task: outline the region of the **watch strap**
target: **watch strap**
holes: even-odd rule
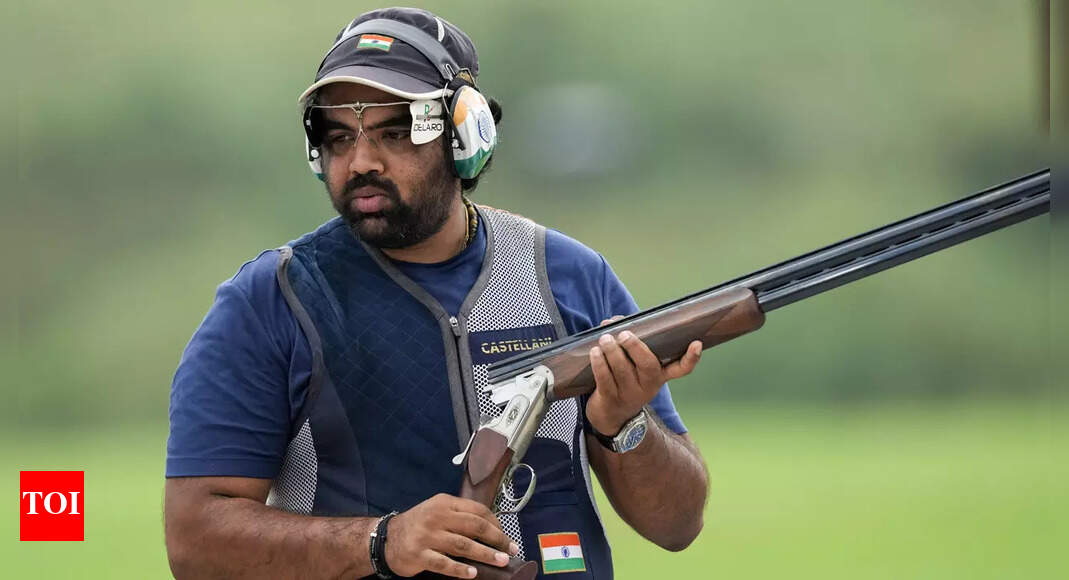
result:
[[[591,425],[590,427],[590,431],[602,446],[615,453],[614,438],[615,436],[604,435]]]
[[[621,453],[615,441],[621,434],[626,432],[639,417],[646,415],[648,421],[648,414],[644,406],[635,416],[625,422],[616,434],[611,436],[600,433],[597,429],[590,425],[590,431],[599,442],[607,449],[614,453]]]

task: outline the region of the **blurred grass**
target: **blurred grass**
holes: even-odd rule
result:
[[[1049,407],[990,403],[965,407],[892,406],[879,409],[827,410],[788,408],[729,407],[707,412],[698,419],[686,418],[709,463],[712,491],[702,535],[689,549],[676,555],[656,551],[616,520],[609,528],[620,578],[668,577],[707,578],[963,578],[1055,578],[1069,504],[1065,487],[1066,465],[1056,459],[1069,431]]]
[[[902,578],[960,579],[1054,578],[1064,541],[1062,522],[1069,517],[1069,496],[1065,487],[1069,466],[1057,456],[1069,440],[1064,410],[1042,402],[992,400],[961,405],[899,405],[844,407],[730,405],[682,412],[709,464],[712,491],[701,536],[689,549],[673,555],[644,541],[615,517],[603,496],[599,501],[613,547],[617,578],[810,578],[855,580]],[[0,442],[0,461],[20,469],[84,469],[86,473],[86,543],[0,543],[0,555],[11,578],[159,578],[167,575],[161,520],[164,427],[110,430],[77,436],[43,432]],[[15,496],[16,478],[4,478],[8,497]],[[14,517],[5,524],[10,540],[18,534]]]

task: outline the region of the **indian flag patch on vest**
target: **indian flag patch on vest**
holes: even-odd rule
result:
[[[540,534],[538,538],[542,556],[543,568],[545,574],[582,571],[586,570],[585,564],[578,534],[573,532],[561,532],[563,533]]]
[[[390,49],[394,39],[389,37],[372,34],[364,34],[360,36],[356,49],[373,48],[388,52]]]

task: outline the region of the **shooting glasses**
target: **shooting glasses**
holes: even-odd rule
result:
[[[404,155],[414,152],[416,146],[432,141],[444,131],[440,104],[436,101],[401,101],[386,103],[364,103],[358,102],[333,105],[311,105],[307,107],[304,117],[305,128],[311,142],[320,141],[320,145],[330,151],[332,156],[347,156],[354,150],[361,134],[373,150],[386,152],[393,155]],[[348,109],[355,115],[358,129],[355,133],[349,128],[335,122],[325,127],[328,121],[322,111]],[[389,115],[369,126],[365,126],[364,111],[371,108],[400,107],[408,107],[409,111],[398,110],[396,115]]]

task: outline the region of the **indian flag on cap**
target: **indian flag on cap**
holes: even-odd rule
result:
[[[388,52],[390,49],[394,39],[389,37],[373,34],[364,34],[359,37],[357,49],[373,48]]]
[[[542,556],[543,569],[545,574],[582,571],[586,570],[579,537],[576,532],[560,532],[562,533],[540,534],[538,538]]]

